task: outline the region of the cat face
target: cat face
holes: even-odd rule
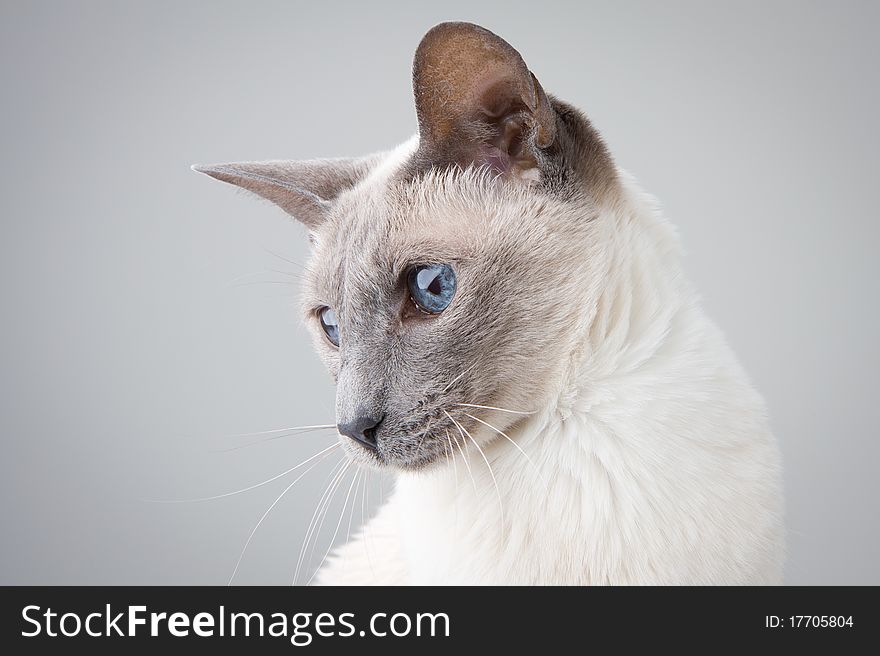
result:
[[[336,417],[343,444],[352,457],[369,464],[412,470],[447,461],[460,451],[503,436],[509,427],[543,405],[561,383],[584,329],[585,311],[596,301],[601,259],[595,220],[614,185],[613,167],[599,138],[579,113],[547,97],[518,54],[496,35],[471,24],[450,23],[437,26],[425,36],[415,56],[414,79],[419,136],[390,153],[355,159],[231,164],[197,169],[273,200],[309,227],[314,250],[306,274],[303,308],[317,348],[337,382]]]
[[[429,174],[410,181],[376,180],[339,198],[328,219],[316,233],[314,252],[307,270],[305,310],[318,349],[337,381],[336,412],[341,431],[353,439],[348,445],[356,455],[403,467],[419,467],[452,455],[450,450],[493,431],[473,416],[503,431],[523,414],[490,411],[476,406],[491,406],[526,412],[536,409],[546,394],[576,325],[585,270],[573,269],[562,263],[578,259],[572,243],[589,244],[589,216],[578,221],[563,204],[520,184],[498,181],[476,169]]]

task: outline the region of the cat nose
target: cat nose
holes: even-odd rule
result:
[[[340,433],[352,439],[366,447],[373,450],[377,450],[376,429],[383,420],[385,415],[377,417],[368,415],[362,415],[349,422],[337,424],[337,428]]]

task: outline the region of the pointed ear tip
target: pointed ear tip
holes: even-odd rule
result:
[[[224,169],[223,165],[209,165],[195,164],[190,166],[191,170],[198,173],[217,179],[224,173]]]

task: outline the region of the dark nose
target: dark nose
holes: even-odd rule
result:
[[[358,442],[364,446],[373,450],[377,450],[376,429],[383,420],[385,416],[375,417],[366,416],[360,416],[350,422],[337,424],[337,428],[340,433]]]

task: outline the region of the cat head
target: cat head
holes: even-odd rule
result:
[[[597,298],[599,241],[593,223],[617,187],[615,168],[600,137],[580,113],[546,94],[517,51],[495,34],[469,23],[442,23],[428,32],[418,47],[412,72],[419,135],[391,152],[351,159],[254,162],[195,167],[199,171],[268,198],[308,227],[313,249],[305,280],[304,307],[317,349],[337,382],[336,419],[343,444],[351,456],[365,463],[411,470],[445,462],[470,444],[505,438],[503,432],[551,399],[558,391],[587,328],[586,317]]]

